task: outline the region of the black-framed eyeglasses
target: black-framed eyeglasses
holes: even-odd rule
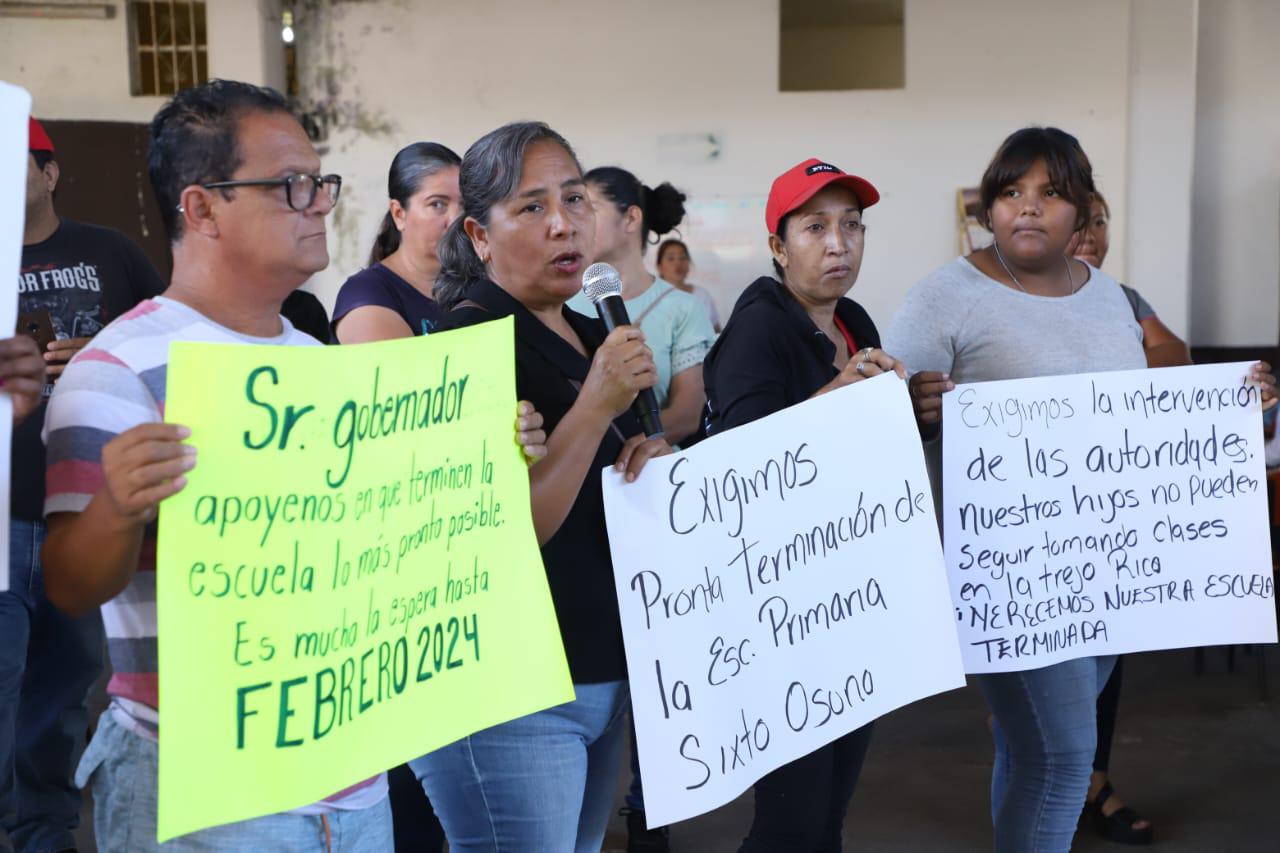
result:
[[[323,186],[331,205],[336,205],[339,197],[342,183],[342,177],[336,174],[322,175],[297,174],[277,179],[254,179],[221,181],[200,185],[205,189],[223,189],[239,187],[285,187],[287,206],[296,211],[305,211],[313,205],[318,191]]]

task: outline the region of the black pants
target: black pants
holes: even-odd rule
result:
[[[390,803],[392,812],[394,845],[396,853],[438,853],[444,849],[445,836],[440,823],[418,780],[407,765],[400,765],[389,771],[388,778]]]
[[[1123,656],[1117,656],[1111,676],[1098,696],[1096,704],[1097,734],[1097,743],[1093,766],[1094,772],[1107,773],[1108,769],[1122,683]]]
[[[841,850],[841,831],[848,805],[856,785],[871,737],[872,725],[869,724],[833,742],[762,777],[756,784],[754,818],[748,835],[738,853],[836,853]]]

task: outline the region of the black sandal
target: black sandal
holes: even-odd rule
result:
[[[1102,838],[1118,843],[1134,845],[1150,845],[1153,840],[1153,827],[1149,825],[1141,829],[1134,828],[1134,824],[1145,819],[1128,806],[1124,806],[1109,815],[1104,814],[1103,807],[1106,801],[1115,793],[1109,780],[1102,788],[1094,799],[1086,802],[1085,811],[1090,817],[1093,823],[1095,833]]]

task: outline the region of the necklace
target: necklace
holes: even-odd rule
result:
[[[1005,260],[999,247],[998,242],[993,240],[992,245],[999,260],[1003,268],[1017,287],[1024,293],[1029,293],[1012,272],[1010,268]],[[1073,295],[1076,291],[1074,280],[1069,261],[1064,254],[1063,257],[1068,275],[1069,287],[1070,289],[1068,295]]]

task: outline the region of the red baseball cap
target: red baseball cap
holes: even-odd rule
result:
[[[766,224],[770,234],[777,233],[779,222],[788,214],[800,207],[821,190],[830,184],[837,183],[850,187],[864,210],[880,201],[880,195],[873,185],[861,177],[849,174],[830,164],[815,158],[811,158],[789,169],[774,180],[768,198],[765,212]]]
[[[54,153],[54,146],[51,139],[39,121],[33,117],[29,117],[29,151],[46,151],[50,153]]]

